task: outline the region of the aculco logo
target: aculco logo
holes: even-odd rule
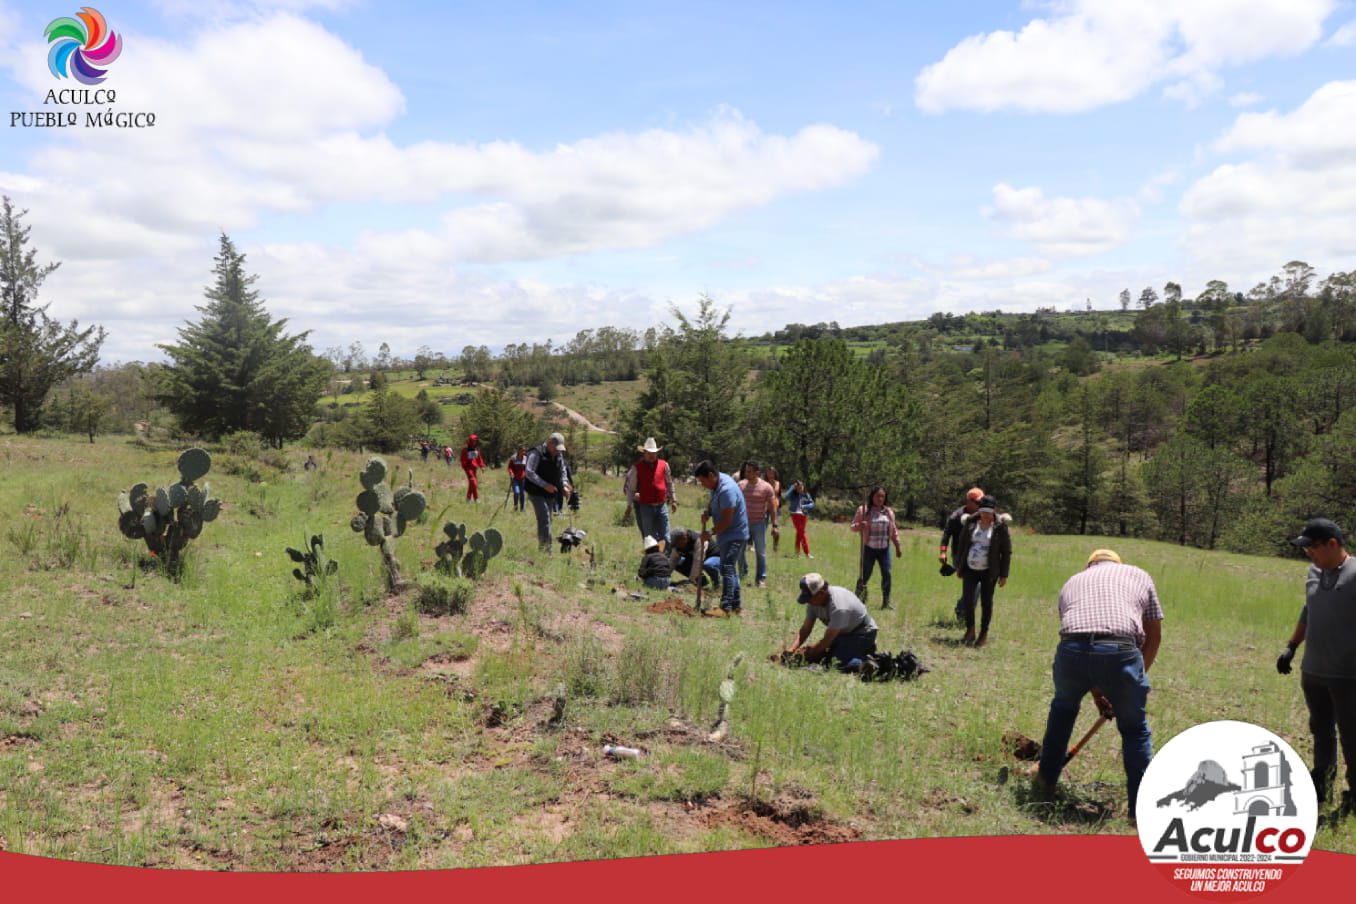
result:
[[[1264,728],[1240,722],[1214,722],[1194,727],[1173,738],[1153,759],[1141,785],[1137,802],[1139,835],[1147,857],[1172,881],[1190,893],[1236,900],[1263,892],[1297,869],[1308,854],[1316,826],[1317,806],[1311,778],[1290,746]]]

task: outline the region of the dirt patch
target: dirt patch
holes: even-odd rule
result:
[[[843,843],[860,839],[860,832],[851,826],[827,819],[812,805],[802,800],[780,798],[772,801],[743,798],[732,803],[719,805],[703,816],[704,822],[711,827],[732,827],[753,836],[766,839],[778,846]]]
[[[1018,760],[1033,761],[1039,758],[1042,744],[1018,732],[1005,733],[1002,740],[1004,748],[1009,749]]]
[[[31,746],[37,747],[39,743],[36,738],[28,735],[19,734],[15,734],[0,738],[0,750],[7,750],[13,748]]]
[[[130,835],[142,831],[147,825],[178,830],[184,829],[186,824],[182,816],[184,809],[184,797],[182,788],[177,785],[158,785],[151,787],[146,804],[137,810],[122,814],[121,826],[124,834]]]
[[[692,618],[697,612],[675,596],[653,603],[646,607],[646,611],[653,614],[677,614]]]

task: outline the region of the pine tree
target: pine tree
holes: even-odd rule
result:
[[[257,277],[244,271],[245,257],[223,233],[215,268],[216,283],[204,291],[209,303],[197,308],[203,319],[179,329],[180,343],[160,346],[173,361],[165,371],[159,398],[175,414],[184,430],[213,438],[241,430],[255,431],[274,446],[304,434],[312,419],[315,404],[324,391],[330,366],[305,343],[308,332],[289,336],[283,332],[287,319],[272,320],[252,286]]]
[[[35,249],[26,248],[30,230],[20,224],[27,211],[15,211],[7,195],[0,206],[0,303],[4,304],[0,317],[0,402],[13,407],[15,430],[19,433],[32,432],[40,426],[43,404],[51,388],[73,375],[90,371],[97,362],[99,349],[105,337],[103,327],[87,327],[82,331],[75,320],[64,326],[47,315],[47,305],[35,306],[38,290],[45,279],[60,263],[37,264]]]

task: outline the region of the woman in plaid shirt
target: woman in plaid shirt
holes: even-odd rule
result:
[[[891,560],[888,547],[893,544],[897,558],[902,555],[894,511],[888,505],[888,493],[883,486],[875,486],[868,494],[864,503],[857,509],[850,529],[862,536],[861,564],[855,594],[865,603],[867,596],[867,587],[876,563],[880,563],[881,577],[882,609],[890,609],[891,577]]]

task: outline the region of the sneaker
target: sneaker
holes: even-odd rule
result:
[[[987,643],[987,632],[981,632],[974,642],[975,648],[982,647]]]
[[[755,585],[757,589],[765,589],[767,586],[767,582],[764,580],[758,580]]]
[[[961,641],[962,644],[966,646],[973,646],[976,640],[976,636],[973,630],[967,630]]]

